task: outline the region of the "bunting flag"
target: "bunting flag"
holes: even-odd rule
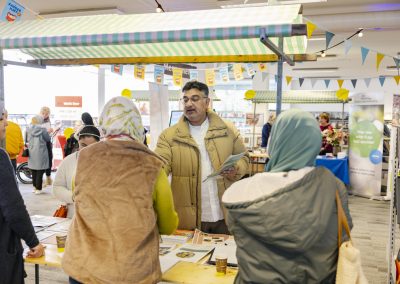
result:
[[[330,44],[332,40],[335,35],[335,34],[332,33],[327,31],[326,33],[325,31],[326,43],[326,49],[328,49]]]
[[[313,33],[317,27],[316,25],[311,22],[307,21],[306,23],[307,29],[307,38],[311,38],[311,37]]]
[[[400,59],[398,58],[393,58],[396,66],[398,70],[399,68],[400,70]]]
[[[286,81],[288,86],[290,84],[292,80],[292,77],[290,76],[286,76]]]
[[[339,100],[346,101],[348,100],[349,92],[349,90],[342,88],[341,87],[338,91],[337,89],[336,96]]]
[[[134,77],[137,79],[144,80],[145,78],[145,65],[135,65],[134,68]]]
[[[363,66],[365,62],[365,60],[369,52],[369,49],[364,47],[361,47],[362,61]]]
[[[397,85],[399,85],[400,77],[400,76],[394,76],[394,80],[395,80]]]
[[[238,63],[233,65],[233,71],[235,80],[242,80],[244,78],[243,75],[242,67],[240,63]]]
[[[299,78],[299,83],[300,87],[301,87],[304,81],[304,78]]]
[[[154,65],[154,82],[157,84],[163,84],[164,82],[164,66],[156,65]]]
[[[311,79],[311,85],[313,89],[318,80],[316,79]]]
[[[330,80],[328,79],[326,79],[324,80],[326,88],[328,88],[330,83]]]
[[[111,72],[121,75],[123,74],[123,65],[118,64],[116,65],[111,65]]]
[[[196,80],[197,82],[198,78],[198,71],[196,70],[189,70],[190,81],[191,80]]]
[[[250,77],[255,75],[256,71],[254,69],[254,64],[252,63],[247,63],[246,66],[247,73]]]
[[[377,52],[376,59],[376,67],[377,71],[378,71],[380,64],[384,57],[384,54],[378,53]]]
[[[267,70],[267,64],[263,63],[259,63],[258,66],[259,71],[263,72]]]
[[[354,90],[356,87],[357,83],[357,79],[352,79],[351,82],[353,86]]]
[[[381,86],[383,87],[386,77],[384,76],[379,76],[379,81]]]
[[[346,55],[347,55],[352,46],[352,42],[351,41],[346,39],[345,41],[344,39],[345,54]]]
[[[262,78],[262,82],[266,81],[264,80],[269,76],[267,75],[269,74],[265,73],[262,72],[261,74]]]
[[[215,84],[215,70],[213,69],[206,69],[205,72],[205,80],[207,85],[210,86],[214,86]]]
[[[339,89],[342,88],[342,87],[344,80],[340,79],[338,80],[337,81],[339,88]]]
[[[219,70],[221,80],[224,82],[229,82],[229,73],[228,66],[224,67]]]
[[[365,78],[364,81],[367,88],[369,88],[370,82],[371,82],[371,78]]]
[[[0,19],[2,21],[8,22],[10,23],[18,21],[21,19],[23,12],[24,14],[25,7],[13,0],[7,0],[6,5],[5,5],[1,14]]]
[[[181,87],[183,82],[182,78],[183,74],[183,70],[179,68],[172,68],[173,78],[173,82],[174,86],[176,86]]]
[[[92,66],[99,69],[100,67],[100,65],[98,64],[93,64]]]

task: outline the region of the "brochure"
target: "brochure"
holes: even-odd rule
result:
[[[224,162],[219,169],[215,171],[211,174],[204,180],[202,181],[204,182],[211,178],[214,178],[220,175],[221,175],[222,172],[234,166],[245,154],[245,152],[234,155],[230,155]]]

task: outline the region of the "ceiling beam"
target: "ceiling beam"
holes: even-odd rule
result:
[[[29,60],[28,63],[33,64],[41,63],[41,65],[51,66],[62,65],[77,65],[114,64],[153,64],[176,63],[208,63],[231,62],[278,62],[278,56],[274,54],[268,55],[239,55],[217,56],[183,56],[161,57],[136,57],[114,58],[91,58],[69,59],[51,59],[33,60]],[[317,61],[317,54],[297,54],[292,56],[295,62],[310,61]]]

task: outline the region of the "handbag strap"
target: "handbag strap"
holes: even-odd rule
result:
[[[350,229],[349,227],[347,218],[343,209],[341,201],[338,190],[336,190],[336,200],[338,216],[338,245],[339,249],[342,243],[342,230],[344,227],[345,231],[350,239],[351,241]]]

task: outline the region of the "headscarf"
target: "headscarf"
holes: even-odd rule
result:
[[[121,96],[110,99],[104,107],[99,119],[99,126],[103,133],[106,138],[113,135],[127,135],[141,143],[143,143],[144,139],[144,128],[142,124],[142,120],[139,111],[135,105],[132,101],[124,97]]]
[[[74,135],[75,139],[78,140],[82,136],[92,136],[100,140],[100,132],[97,127],[94,126],[94,122],[92,117],[89,113],[85,112],[84,112],[81,117],[83,124],[80,128]]]
[[[32,125],[36,125],[43,124],[44,120],[42,116],[40,115],[34,115],[36,116],[32,117],[32,121],[31,123]]]
[[[321,146],[321,133],[317,122],[313,116],[309,113],[301,110],[294,109],[286,111],[279,116],[272,128],[271,134],[271,138],[269,146],[269,151],[270,159],[266,166],[266,171],[271,172],[286,172],[291,170],[295,170],[314,165],[316,157],[319,154]]]

